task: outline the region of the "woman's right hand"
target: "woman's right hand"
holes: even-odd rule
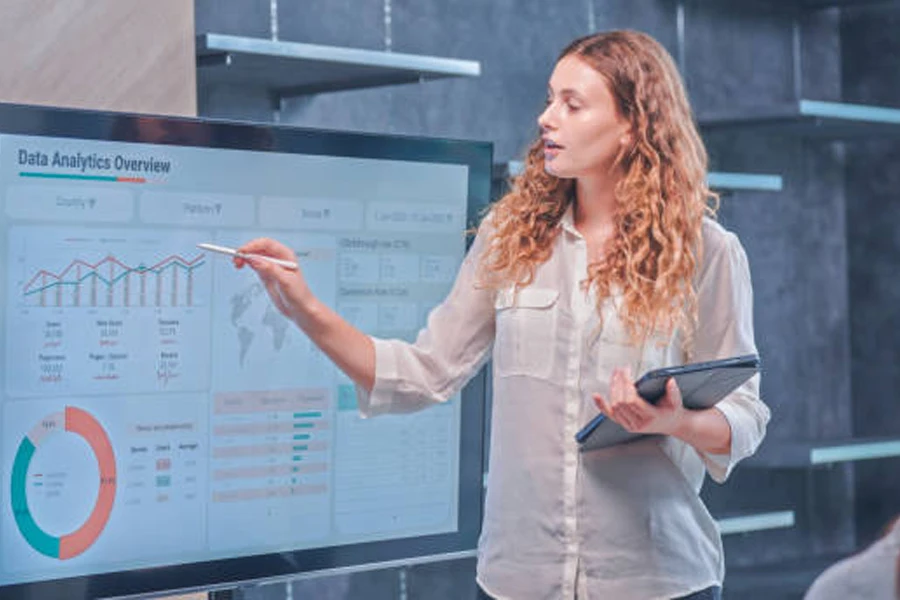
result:
[[[238,269],[248,264],[259,276],[273,302],[280,312],[296,322],[314,301],[314,297],[304,277],[301,269],[293,270],[252,256],[247,258],[236,257],[232,260]],[[282,243],[270,238],[257,238],[239,247],[239,252],[246,254],[257,254],[299,263],[295,252]]]
[[[375,378],[375,348],[372,340],[314,297],[300,269],[294,270],[272,263],[261,258],[234,258],[234,263],[239,269],[248,264],[257,273],[278,310],[291,320],[343,371],[354,381],[368,391],[373,390]],[[249,242],[238,249],[242,253],[261,255],[296,262],[298,258],[290,248],[272,239],[260,238]]]

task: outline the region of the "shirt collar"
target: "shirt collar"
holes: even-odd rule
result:
[[[560,226],[569,233],[579,238],[583,237],[579,231],[574,227],[574,202],[570,202],[563,215],[560,221]]]

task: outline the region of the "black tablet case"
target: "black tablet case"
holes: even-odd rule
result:
[[[693,409],[703,409],[711,407],[754,375],[759,372],[759,359],[755,354],[727,359],[669,367],[648,372],[636,384],[640,396],[653,403],[657,401],[664,395],[666,382],[669,377],[674,377],[680,389],[685,407]],[[580,444],[582,450],[598,449],[629,441],[644,435],[629,432],[613,421],[600,415],[585,426],[576,437]]]

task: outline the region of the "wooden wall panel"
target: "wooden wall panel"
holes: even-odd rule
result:
[[[171,115],[196,116],[196,86],[194,32],[194,8],[192,0],[0,0],[0,101]]]

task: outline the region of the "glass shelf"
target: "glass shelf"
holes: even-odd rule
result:
[[[711,132],[741,130],[766,131],[778,134],[815,138],[842,139],[900,136],[900,109],[887,107],[836,102],[809,100],[800,101],[744,110],[737,112],[722,111],[703,114],[697,119],[703,132]]]
[[[740,463],[749,467],[766,468],[788,468],[805,467],[855,461],[896,457],[900,457],[900,439],[890,438],[852,438],[847,440],[794,442],[769,441],[761,446],[755,455]]]
[[[716,519],[722,535],[727,535],[780,528],[794,527],[795,523],[795,512],[790,510],[759,513],[745,513]]]
[[[429,56],[310,44],[210,33],[197,35],[196,47],[199,84],[232,84],[253,86],[268,89],[279,98],[328,92],[417,82],[450,77],[478,77],[481,72],[480,62]]]
[[[781,175],[720,172],[709,172],[707,182],[712,189],[722,191],[781,191],[783,187],[783,181]],[[510,161],[494,165],[493,174],[494,179],[502,179],[520,174],[524,164],[520,161]]]

